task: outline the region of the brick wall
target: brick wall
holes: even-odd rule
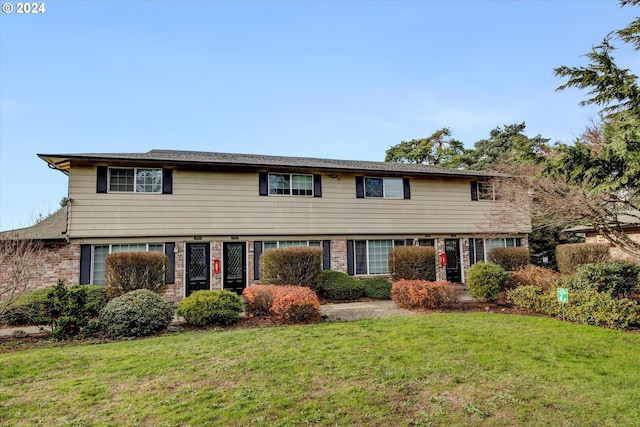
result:
[[[80,250],[80,246],[76,244],[68,244],[66,245],[47,245],[42,249],[40,258],[32,265],[29,278],[20,290],[20,293],[37,289],[49,287],[55,285],[59,279],[63,279],[68,285],[77,284],[79,280]],[[10,272],[4,270],[0,272],[0,283],[8,283],[10,276]],[[0,302],[7,298],[0,295]]]

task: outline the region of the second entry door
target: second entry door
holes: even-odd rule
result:
[[[234,292],[240,295],[246,286],[246,242],[227,242],[223,243],[224,269],[223,289]]]

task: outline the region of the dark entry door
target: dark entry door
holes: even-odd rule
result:
[[[191,243],[186,245],[186,262],[187,266],[186,273],[186,296],[189,296],[193,292],[199,290],[210,290],[210,251],[208,243]]]
[[[460,252],[460,241],[457,239],[445,239],[445,252],[447,257],[446,274],[446,280],[455,283],[461,283],[462,281],[461,267]]]
[[[246,286],[246,244],[243,242],[226,242],[223,244],[224,266],[224,272],[223,289],[234,292],[240,295]]]

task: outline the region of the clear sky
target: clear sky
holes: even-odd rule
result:
[[[0,0],[4,8],[11,4],[13,11],[0,15],[0,230],[31,225],[37,216],[55,211],[61,198],[67,195],[67,176],[50,169],[35,154],[122,152],[144,152],[156,148],[383,161],[387,149],[400,141],[424,137],[443,127],[450,127],[454,136],[470,147],[496,127],[526,121],[528,133],[570,143],[597,114],[596,109],[577,106],[585,94],[575,90],[555,92],[562,81],[553,75],[553,67],[587,65],[583,56],[610,31],[625,27],[640,10],[630,7],[620,8],[617,1],[314,1],[44,1],[45,13],[17,14],[17,1]],[[640,74],[638,53],[620,49],[615,57],[623,65]]]

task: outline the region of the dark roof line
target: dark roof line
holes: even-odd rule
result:
[[[66,154],[37,154],[44,160],[51,164],[59,165],[66,160],[79,159],[98,161],[116,160],[121,161],[150,161],[180,163],[197,163],[209,165],[221,165],[243,167],[280,167],[342,171],[382,172],[449,176],[482,177],[496,176],[496,174],[486,172],[462,170],[431,165],[372,161],[346,160],[265,155],[230,153],[153,149],[146,153],[88,153]]]

